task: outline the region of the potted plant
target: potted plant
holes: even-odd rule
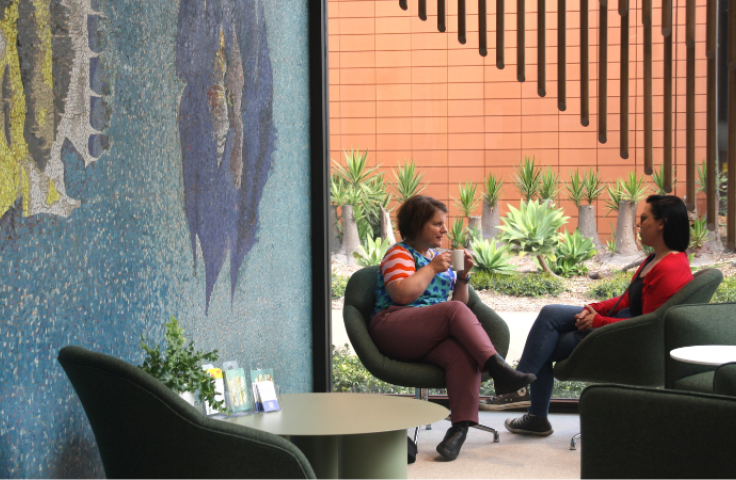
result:
[[[184,333],[184,329],[180,327],[176,318],[172,316],[171,321],[165,324],[164,346],[151,347],[146,342],[145,335],[142,335],[141,347],[145,352],[144,363],[138,367],[153,376],[192,405],[194,404],[194,394],[198,393],[201,401],[206,402],[213,408],[220,411],[225,411],[224,401],[215,401],[215,381],[213,377],[201,368],[203,362],[211,363],[218,360],[218,350],[205,353],[196,351],[192,340],[187,343]]]
[[[483,194],[482,225],[482,230],[484,238],[494,238],[501,231],[497,228],[500,224],[500,217],[498,204],[503,188],[504,181],[491,172],[485,181],[485,193]]]
[[[477,186],[471,182],[466,182],[464,187],[461,183],[459,186],[459,199],[455,199],[455,205],[462,213],[464,217],[468,218],[468,228],[472,229],[480,227],[480,216],[471,215],[476,210],[480,203],[480,199],[478,197]],[[468,246],[466,242],[465,246]]]
[[[585,238],[591,239],[595,247],[599,252],[603,251],[604,247],[598,236],[594,202],[602,193],[604,189],[602,185],[597,172],[591,169],[581,179],[578,170],[570,174],[570,182],[566,187],[568,200],[573,201],[578,210],[578,228],[581,235]],[[587,205],[582,204],[583,199],[587,200]]]

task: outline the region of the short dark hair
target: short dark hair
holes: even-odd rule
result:
[[[689,219],[686,207],[684,203],[679,197],[672,195],[651,195],[647,197],[646,201],[650,206],[654,218],[658,220],[664,220],[663,239],[668,248],[675,251],[683,252],[687,250],[690,242],[690,230]]]
[[[413,240],[421,231],[426,223],[433,218],[437,211],[441,211],[447,214],[448,210],[445,204],[431,197],[419,195],[411,197],[400,206],[397,215],[397,221],[400,234],[403,240]]]

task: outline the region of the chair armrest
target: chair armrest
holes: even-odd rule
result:
[[[378,349],[370,335],[365,321],[360,311],[352,305],[344,305],[343,314],[347,333],[353,348],[363,364],[370,373],[381,380],[389,383],[406,387],[421,388],[445,388],[444,371],[439,367],[426,363],[396,361],[382,354]]]
[[[671,350],[686,346],[715,344],[736,345],[736,303],[721,303],[716,304],[684,305],[673,307],[666,314],[664,323],[665,353],[665,388],[671,388],[679,380],[694,375],[715,370],[715,366],[709,366],[690,364],[672,359],[669,354]]]
[[[581,432],[584,443],[581,453],[581,478],[731,478],[736,470],[736,438],[733,434],[733,424],[726,419],[736,417],[736,398],[717,395],[638,387],[607,385],[595,385],[585,388],[580,399]]]
[[[647,386],[658,386],[664,384],[664,361],[663,354],[664,348],[662,311],[659,309],[652,313],[610,324],[596,329],[584,338],[568,358],[557,362],[554,369],[554,375],[557,379],[604,383],[605,382]]]
[[[510,331],[507,323],[492,309],[483,303],[473,288],[469,285],[469,295],[468,306],[476,316],[491,340],[496,350],[502,357],[506,357],[509,349],[510,341]]]
[[[714,385],[713,389],[716,394],[733,396],[736,397],[736,362],[725,364],[718,367],[715,372],[714,379]]]

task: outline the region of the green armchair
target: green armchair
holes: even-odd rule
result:
[[[581,454],[581,478],[732,478],[736,472],[736,437],[733,433],[736,414],[736,397],[725,394],[736,384],[736,363],[717,369],[722,384],[731,386],[716,390],[716,394],[616,385],[592,385],[584,390],[580,400],[580,417],[582,433],[587,440]]]
[[[719,344],[726,345],[736,345],[736,303],[722,303],[703,305],[684,305],[670,309],[667,313],[665,321],[665,387],[673,389],[712,393],[714,389],[714,375],[716,370],[716,366],[710,366],[691,364],[675,360],[670,357],[669,352],[674,349],[687,346]]]
[[[557,362],[554,368],[554,376],[560,381],[577,381],[599,383],[612,383],[643,386],[661,386],[665,384],[665,361],[669,351],[665,349],[664,317],[668,310],[676,305],[706,303],[710,300],[724,277],[719,269],[704,269],[695,273],[695,278],[674,295],[654,312],[599,328],[585,337],[568,358]],[[577,434],[571,441],[570,449],[576,449]]]
[[[134,366],[113,357],[70,345],[60,350],[58,359],[76,391],[92,427],[107,478],[315,478],[314,471],[301,451],[287,440],[275,435],[207,418],[156,379]]]
[[[368,333],[368,326],[375,303],[375,294],[378,278],[379,266],[365,267],[352,275],[346,288],[343,313],[347,334],[356,353],[367,370],[376,377],[391,384],[417,389],[417,398],[427,399],[427,389],[445,388],[444,370],[434,365],[418,362],[404,362],[391,359],[380,352]],[[475,314],[492,340],[496,349],[501,356],[505,356],[508,351],[510,340],[510,333],[507,323],[490,308],[481,302],[473,288],[469,287],[469,296],[468,306]],[[494,442],[498,442],[498,431],[489,427],[481,425],[475,427],[494,434]],[[482,380],[488,380],[489,376],[485,373]]]

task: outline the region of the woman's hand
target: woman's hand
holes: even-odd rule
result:
[[[582,332],[590,329],[593,325],[593,321],[597,312],[591,307],[586,305],[581,312],[575,315],[576,323],[575,325],[578,330]]]
[[[466,250],[464,250],[464,270],[463,270],[466,276],[474,266],[474,261],[472,255]]]
[[[434,270],[435,274],[441,273],[446,271],[450,268],[451,264],[451,254],[448,250],[446,252],[435,255],[430,262],[429,266]]]

